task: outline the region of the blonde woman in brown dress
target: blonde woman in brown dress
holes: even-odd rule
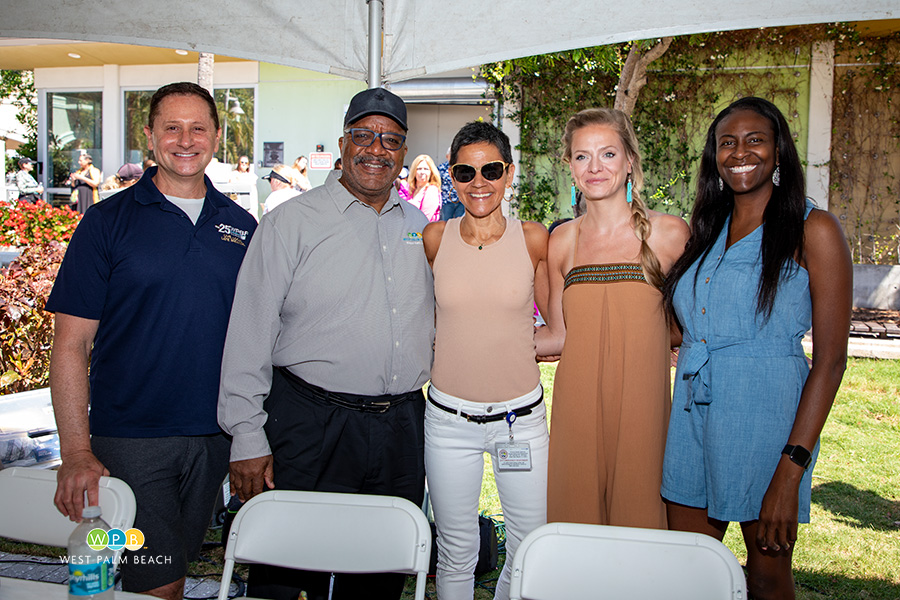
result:
[[[587,213],[558,227],[550,238],[548,259],[550,286],[548,325],[537,332],[539,354],[556,354],[562,350],[554,387],[548,478],[548,520],[657,528],[666,528],[666,511],[659,492],[670,404],[670,332],[663,308],[661,288],[665,274],[682,253],[690,231],[683,219],[647,209],[640,195],[643,177],[636,137],[628,119],[620,110],[588,109],[575,114],[567,124],[563,141],[571,174],[585,201]]]

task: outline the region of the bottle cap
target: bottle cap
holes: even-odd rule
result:
[[[82,517],[85,518],[96,518],[101,516],[102,511],[100,506],[87,506],[83,508]]]

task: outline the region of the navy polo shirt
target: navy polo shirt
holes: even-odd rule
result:
[[[157,170],[151,167],[135,185],[90,207],[73,234],[45,310],[99,321],[91,357],[90,380],[90,425],[92,434],[119,437],[161,437],[219,433],[216,411],[222,355],[238,270],[257,222],[247,212],[215,189],[206,177],[207,192],[197,225],[160,193],[151,179]]]

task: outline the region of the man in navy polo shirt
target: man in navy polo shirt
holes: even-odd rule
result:
[[[220,132],[215,103],[208,92],[195,84],[184,82],[160,87],[151,100],[148,126],[143,128],[158,165],[147,170],[137,184],[89,208],[73,236],[46,308],[56,314],[50,381],[62,457],[55,502],[60,512],[79,522],[86,492],[89,505],[97,505],[99,476],[108,474],[125,480],[135,492],[138,510],[135,525],[145,536],[144,548],[127,555],[122,567],[124,590],[181,600],[187,565],[198,553],[214,506],[216,494],[228,470],[229,442],[217,425],[216,408],[222,353],[238,270],[257,222],[247,212],[213,188],[204,171],[218,147]]]

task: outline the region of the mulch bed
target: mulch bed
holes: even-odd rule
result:
[[[852,314],[852,320],[866,322],[870,321],[882,323],[891,322],[900,325],[900,311],[896,310],[887,310],[858,308],[854,308]]]

